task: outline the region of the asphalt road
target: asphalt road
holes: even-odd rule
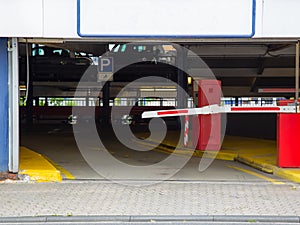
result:
[[[75,140],[72,127],[60,124],[59,125],[43,126],[35,126],[31,132],[22,132],[21,139],[21,145],[25,146],[48,157],[71,174],[78,180],[98,180],[105,179],[101,174],[97,173],[91,164],[89,165],[82,155]],[[210,166],[205,170],[200,172],[199,169],[200,158],[191,157],[187,162],[183,168],[178,170],[175,175],[168,177],[168,180],[181,181],[219,181],[242,182],[265,182],[266,180],[283,181],[271,175],[264,173],[235,161],[230,161],[214,160]],[[119,163],[107,164],[107,169],[111,171],[115,171],[116,174],[121,173],[120,177],[123,179],[134,180],[148,179],[141,175],[146,166],[155,164],[167,158],[169,155],[159,151],[159,148],[149,151],[136,151],[121,144],[113,134],[112,130],[107,127],[101,127],[98,131],[105,147],[113,157],[123,163],[130,165],[139,166],[140,173],[137,174],[124,171],[124,169]],[[90,136],[88,132],[84,134],[87,141],[86,148],[92,151],[102,150],[99,146],[88,140]],[[138,134],[145,131],[145,127],[137,128],[134,131]],[[162,175],[167,171],[157,171],[158,175]],[[137,146],[140,144],[133,142]],[[170,138],[179,138],[176,136]]]

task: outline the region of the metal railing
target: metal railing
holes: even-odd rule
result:
[[[33,99],[33,106],[103,106],[103,102],[101,98],[89,97],[81,97],[77,98],[71,97],[39,97]],[[129,98],[116,98],[110,100],[110,106],[157,106],[176,107],[177,103],[177,98],[133,98],[127,97]],[[220,105],[239,106],[276,106],[278,101],[286,98],[270,97],[222,97],[221,100]],[[188,107],[191,108],[195,107],[194,105],[194,101],[191,97],[188,100]],[[20,106],[25,106],[25,98],[21,96],[20,101]]]

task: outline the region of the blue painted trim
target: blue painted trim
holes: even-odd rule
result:
[[[252,31],[250,35],[252,38],[255,34],[256,28],[256,0],[253,0],[252,3]]]
[[[0,172],[7,172],[8,170],[8,161],[9,157],[8,152],[8,61],[7,42],[7,38],[0,38]]]
[[[80,31],[81,30],[80,25],[81,22],[80,17],[81,10],[80,9],[80,0],[77,0],[77,32],[78,36],[83,37]]]
[[[80,17],[80,12],[81,12],[80,8],[80,4],[81,0],[77,0],[77,32],[78,36],[82,37],[101,38],[143,38],[147,39],[156,38],[185,38],[189,39],[194,38],[251,38],[255,35],[256,21],[256,0],[252,0],[252,30],[250,34],[240,35],[188,35],[146,35],[148,36],[142,35],[108,35],[86,34],[82,34],[81,31],[80,22],[81,24]]]

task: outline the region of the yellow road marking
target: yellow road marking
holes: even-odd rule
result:
[[[227,167],[237,170],[244,172],[257,177],[265,180],[270,182],[274,184],[284,184],[284,182],[279,181],[275,179],[271,178],[268,177],[252,171],[245,169],[229,165],[227,165]]]
[[[63,173],[67,179],[69,179],[74,180],[75,178],[70,172],[55,162],[46,156],[43,156],[58,170],[62,172],[60,173]]]

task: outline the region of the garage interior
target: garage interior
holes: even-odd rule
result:
[[[180,84],[189,94],[190,98],[183,105],[188,105],[192,100],[193,85],[188,80],[188,74],[174,70],[173,66],[160,67],[148,74],[146,70],[139,70],[135,75],[131,76],[132,70],[121,69],[115,80],[111,82],[109,87],[103,87],[94,76],[88,82],[93,82],[93,88],[82,90],[83,99],[74,99],[76,88],[82,76],[90,66],[97,62],[98,57],[110,50],[113,46],[126,43],[126,40],[111,41],[96,39],[69,40],[65,39],[20,39],[19,45],[20,91],[20,126],[21,144],[45,155],[72,171],[76,178],[83,179],[97,179],[98,175],[86,165],[83,158],[73,154],[76,144],[73,139],[73,131],[70,122],[73,104],[81,104],[87,106],[98,106],[102,109],[99,118],[99,127],[110,119],[105,116],[109,107],[114,105],[135,107],[135,115],[130,119],[132,123],[131,128],[136,134],[149,132],[147,122],[140,119],[141,112],[146,110],[174,108],[177,99],[176,86],[164,86],[158,87],[153,84],[144,84],[143,88],[150,98],[144,97],[143,91],[137,92],[132,91],[132,95],[125,99],[118,99],[118,94],[123,87],[138,78],[150,75],[155,75],[156,71],[162,76]],[[221,80],[223,96],[221,104],[242,105],[271,105],[282,99],[290,99],[295,97],[295,42],[291,40],[255,40],[245,39],[221,41],[207,39],[202,42],[184,41],[176,43],[192,51],[204,61],[214,74],[217,80]],[[276,140],[276,114],[263,114],[227,114],[226,136],[236,136]],[[135,156],[130,148],[121,153],[112,149],[122,148],[112,136],[111,131],[103,134],[103,139],[112,147],[111,152],[116,158],[133,164],[156,162],[165,158],[165,154],[158,154],[154,156],[152,151],[145,153],[141,156]],[[177,118],[172,118],[166,122],[172,135],[165,138],[177,138],[179,143],[178,131],[181,129]],[[201,76],[202,68],[197,65],[192,55],[188,55],[184,65],[189,69]],[[113,118],[114,122],[127,123],[129,118],[122,119],[123,112],[120,107],[120,118]],[[164,92],[166,100],[160,99],[155,96],[160,91]],[[172,57],[178,60],[176,48],[171,48]],[[44,50],[44,55],[35,55],[39,48]],[[51,55],[47,55],[46,49],[52,50]],[[76,161],[76,166],[69,165]],[[89,171],[83,173],[83,168]],[[65,155],[60,158],[59,154]],[[165,45],[171,44],[161,43]],[[190,177],[186,179],[194,179]]]

